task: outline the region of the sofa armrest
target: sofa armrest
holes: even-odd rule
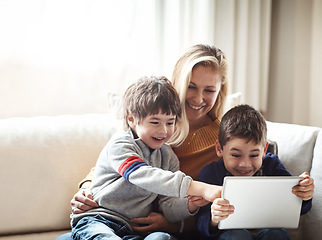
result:
[[[298,229],[288,229],[292,240],[297,240],[306,239],[310,240],[322,235],[322,230],[321,226],[322,220],[322,176],[321,172],[322,166],[322,133],[321,128],[315,127],[292,124],[271,122],[267,122],[268,132],[268,139],[270,139],[277,142],[278,148],[278,153],[279,157],[285,166],[291,173],[293,175],[299,175],[305,171],[310,173],[310,175],[314,178],[315,184],[315,192],[314,190],[312,209],[308,214],[301,216],[300,225]]]
[[[88,114],[86,115],[69,115],[50,117],[17,118],[0,120],[0,153],[1,159],[0,180],[3,184],[1,205],[3,210],[0,216],[0,235],[23,232],[49,231],[69,228],[69,215],[71,211],[70,202],[71,198],[78,189],[78,183],[90,170],[95,164],[100,152],[113,133],[119,128],[119,123],[109,114]]]

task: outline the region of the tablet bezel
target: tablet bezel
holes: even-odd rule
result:
[[[243,229],[272,228],[298,228],[302,200],[294,195],[292,192],[292,187],[298,184],[301,178],[297,176],[273,176],[271,177],[263,176],[243,177],[235,176],[227,176],[224,180],[222,197],[230,201],[230,204],[234,205],[235,209],[234,213],[224,220],[219,222],[218,229]]]

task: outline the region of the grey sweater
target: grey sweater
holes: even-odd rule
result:
[[[91,216],[99,214],[108,219],[124,223],[130,226],[129,219],[136,217],[147,217],[152,210],[152,202],[158,198],[159,209],[170,222],[174,222],[182,220],[192,215],[188,210],[188,202],[186,198],[186,194],[192,178],[179,171],[179,161],[170,146],[166,144],[159,149],[151,149],[139,139],[135,139],[131,131],[125,131],[108,142],[102,151],[97,161],[93,177],[92,188],[94,199],[99,204],[98,208],[93,209],[81,214],[71,214],[72,226],[75,226],[78,220],[85,216]]]

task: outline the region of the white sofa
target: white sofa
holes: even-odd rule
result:
[[[1,163],[0,174],[1,189],[0,220],[0,239],[43,240],[51,240],[63,233],[69,231],[70,200],[77,189],[78,182],[83,178],[94,165],[101,149],[116,130],[121,127],[121,123],[110,114],[89,114],[87,115],[68,115],[51,117],[14,118],[0,120],[0,159]],[[297,175],[307,170],[315,179],[315,191],[312,211],[302,218],[299,229],[289,231],[293,239],[302,239],[309,240],[322,236],[322,134],[321,129],[312,127],[268,122],[268,134],[270,139],[277,142],[280,157],[292,174]]]

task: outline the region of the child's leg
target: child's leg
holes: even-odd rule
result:
[[[125,226],[106,219],[99,215],[91,216],[85,217],[78,221],[75,227],[72,228],[72,238],[75,240],[80,240],[84,239],[88,240],[97,239],[122,240],[122,239],[135,240],[142,240],[144,237],[137,235]]]
[[[258,232],[256,235],[255,240],[290,240],[290,238],[286,230],[281,228],[278,228],[274,229],[263,229],[259,231]]]
[[[244,229],[234,229],[232,230],[228,230],[221,234],[218,239],[221,240],[252,240],[252,235],[248,230]]]
[[[150,234],[143,239],[145,240],[176,240],[176,238],[169,234],[164,232],[154,232]]]
[[[57,237],[55,240],[72,240],[72,237],[71,232],[69,232],[64,234],[63,234]]]
[[[99,216],[89,216],[83,218],[79,220],[75,227],[72,228],[72,238],[75,240],[79,240],[86,239],[90,240],[95,238],[96,237],[100,236],[101,239],[104,239],[104,237],[115,240],[121,240],[121,238],[117,236],[113,230],[109,227],[105,221],[105,219]]]

